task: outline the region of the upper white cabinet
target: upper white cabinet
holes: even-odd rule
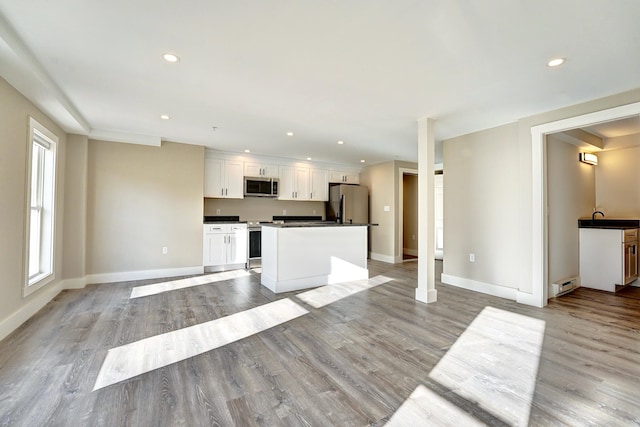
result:
[[[278,178],[279,174],[279,169],[278,165],[271,164],[267,164],[255,162],[245,162],[244,167],[244,175],[250,177],[257,177]]]
[[[319,201],[328,201],[328,171],[321,169],[310,169],[310,200]]]
[[[205,174],[204,185],[204,197],[215,198],[235,198],[239,199],[243,198],[243,183],[244,173],[242,161],[226,160],[210,158],[205,158],[205,165],[204,170]]]
[[[358,184],[360,182],[358,173],[351,172],[337,171],[333,170],[329,172],[329,182],[332,183]]]
[[[280,166],[279,171],[279,200],[296,200],[300,201],[305,200],[310,200],[310,181],[309,183],[310,172],[309,168],[294,166]]]

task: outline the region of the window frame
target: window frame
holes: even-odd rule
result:
[[[25,219],[25,239],[23,297],[26,297],[55,279],[56,205],[57,165],[57,149],[59,140],[56,135],[32,117],[29,117],[26,164]],[[38,242],[38,258],[39,268],[37,273],[30,274],[32,238],[31,232],[34,209],[38,211],[38,225],[39,229]],[[41,183],[37,186],[38,194],[32,195],[32,186],[34,177]],[[34,162],[34,148],[37,144],[40,153],[37,157],[37,162]],[[37,171],[34,171],[34,163],[37,163]]]

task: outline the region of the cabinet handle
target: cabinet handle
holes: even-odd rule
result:
[[[221,191],[221,196],[224,196],[224,188],[222,188]]]

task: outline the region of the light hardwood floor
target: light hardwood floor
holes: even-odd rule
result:
[[[414,301],[417,267],[415,261],[396,265],[370,261],[370,276],[383,275],[394,279],[315,309],[291,293],[277,296],[260,286],[257,274],[130,299],[133,288],[159,281],[91,285],[82,290],[65,291],[0,344],[0,426],[96,426],[313,425],[384,425],[412,394],[430,404],[442,400],[448,405],[454,423],[467,418],[490,425],[509,425],[508,421],[453,388],[431,378],[430,373],[487,306],[544,321],[544,333],[528,420],[529,425],[640,425],[640,288],[630,288],[616,295],[583,288],[553,301],[543,310],[437,283],[438,302],[427,305]],[[248,337],[130,379],[92,391],[102,365],[110,349],[164,333],[197,325],[264,305],[287,297],[304,307],[309,313]]]

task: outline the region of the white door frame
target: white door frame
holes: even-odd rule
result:
[[[398,202],[398,225],[399,229],[398,231],[397,242],[399,250],[399,255],[395,255],[395,263],[399,263],[403,262],[403,242],[404,224],[404,220],[403,216],[404,212],[403,204],[404,200],[404,193],[403,178],[404,174],[414,175],[418,176],[418,169],[404,168],[398,168],[398,181],[399,179],[398,188],[399,199]]]
[[[548,245],[547,196],[546,155],[546,134],[558,132],[621,119],[634,116],[640,116],[640,102],[634,103],[582,115],[543,124],[531,127],[532,143],[532,232],[532,294],[519,291],[517,301],[523,303],[542,307],[547,304],[548,296]]]

